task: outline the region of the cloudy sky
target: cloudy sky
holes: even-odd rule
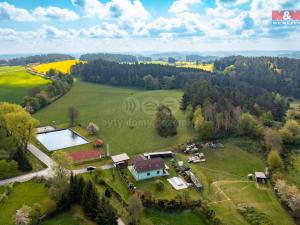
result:
[[[294,0],[50,0],[9,0],[0,2],[0,54],[10,53],[77,52],[124,52],[147,51],[207,51],[248,50],[300,50],[300,26],[278,26],[272,25],[271,16],[273,10],[281,10],[285,9],[300,10],[300,1]]]

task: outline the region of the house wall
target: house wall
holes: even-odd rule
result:
[[[157,177],[159,177],[165,175],[163,172],[163,169],[158,170],[154,170],[145,172],[138,173],[133,167],[132,173],[134,176],[136,180],[143,180],[152,178]]]

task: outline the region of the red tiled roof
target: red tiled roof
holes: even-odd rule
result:
[[[92,158],[96,158],[101,156],[101,151],[97,150],[89,150],[87,151],[82,151],[69,153],[69,157],[70,156],[72,160],[77,161],[84,160]]]
[[[154,170],[165,169],[165,165],[164,161],[160,158],[151,158],[153,159],[143,160],[138,160],[134,161],[135,170],[138,172],[144,172]]]
[[[97,139],[96,138],[95,143],[99,144],[103,144],[103,141],[101,139]]]

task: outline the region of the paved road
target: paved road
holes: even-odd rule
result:
[[[35,146],[31,144],[29,144],[27,148],[32,154],[45,164],[48,168],[52,167],[55,163],[50,157]]]
[[[40,171],[30,173],[15,177],[3,180],[0,180],[0,186],[6,185],[10,183],[17,182],[25,182],[32,179],[37,176],[39,176],[50,177],[53,171],[52,170],[53,165],[55,165],[55,163],[50,157],[35,146],[31,144],[28,145],[28,150],[36,157],[41,161],[47,166],[47,168]],[[88,172],[84,167],[83,169],[79,169],[73,170],[71,171],[75,174],[79,174],[86,173]],[[112,168],[112,164],[109,164],[99,167],[104,170]]]

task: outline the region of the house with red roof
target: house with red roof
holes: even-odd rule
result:
[[[146,159],[144,156],[140,155],[133,160],[133,165],[129,167],[129,169],[137,181],[142,180],[168,175],[168,173],[166,169],[165,162],[160,158],[154,158]]]

